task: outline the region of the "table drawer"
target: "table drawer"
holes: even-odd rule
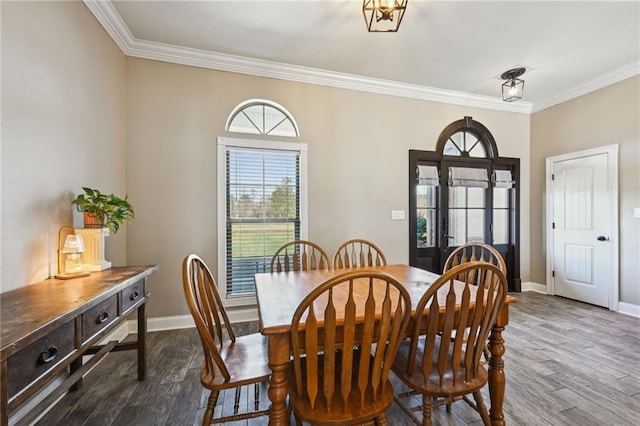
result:
[[[74,321],[70,321],[8,358],[7,363],[7,379],[8,397],[10,399],[36,379],[55,366],[75,350],[74,337]]]
[[[144,280],[141,280],[122,291],[122,313],[126,312],[129,308],[139,301],[145,297]]]
[[[117,294],[108,299],[91,309],[83,313],[83,333],[83,343],[99,332],[116,319],[118,315],[117,306]]]

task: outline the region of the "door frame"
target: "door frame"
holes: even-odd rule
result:
[[[408,181],[409,203],[409,265],[420,267],[416,261],[418,257],[418,248],[416,242],[416,234],[417,228],[415,219],[416,205],[415,187],[418,177],[417,167],[418,163],[433,165],[437,166],[440,173],[442,162],[466,162],[469,168],[475,165],[490,166],[490,172],[499,169],[511,169],[514,182],[515,195],[511,202],[510,215],[509,238],[506,257],[509,285],[509,291],[521,292],[520,261],[520,200],[521,196],[520,175],[520,158],[500,157],[491,159],[479,158],[463,158],[455,156],[445,156],[433,151],[409,150],[409,177]],[[436,238],[439,242],[436,259],[439,269],[432,272],[440,273],[445,260],[440,258],[440,243],[443,235],[444,225],[444,219],[441,215],[441,206],[444,198],[441,192],[437,201]],[[448,178],[440,176],[441,181]]]
[[[552,177],[553,165],[558,162],[603,154],[607,154],[607,161],[609,181],[609,190],[612,197],[610,215],[612,228],[610,237],[612,254],[611,277],[611,283],[609,294],[609,309],[615,311],[619,310],[619,221],[618,204],[619,200],[618,187],[618,144],[604,146],[545,158],[546,170],[545,176],[546,182],[546,190],[545,195],[546,203],[544,221],[546,244],[546,282],[547,294],[555,296],[555,283],[553,275],[554,244],[552,227],[554,207],[553,200],[553,181]]]

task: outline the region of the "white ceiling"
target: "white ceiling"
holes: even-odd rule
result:
[[[450,1],[410,0],[398,33],[367,33],[359,0],[271,1],[266,0],[202,1],[121,1],[103,2],[84,0],[88,7],[114,38],[127,39],[120,44],[126,54],[183,63],[207,56],[207,67],[225,69],[214,64],[225,60],[244,67],[238,72],[286,78],[289,72],[293,79],[303,74],[338,79],[341,84],[319,83],[347,87],[363,83],[361,90],[387,85],[402,96],[431,98],[439,96],[462,99],[493,102],[496,108],[526,112],[543,108],[640,73],[640,1]],[[524,98],[512,105],[499,106],[501,73],[515,67],[526,67]],[[266,67],[271,73],[260,73]],[[412,96],[411,91],[422,95]]]

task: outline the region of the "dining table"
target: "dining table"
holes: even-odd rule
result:
[[[312,270],[289,272],[260,273],[255,274],[255,280],[260,332],[266,336],[268,344],[268,364],[272,372],[267,393],[271,403],[269,410],[269,425],[288,425],[290,418],[286,403],[288,391],[287,382],[287,367],[291,357],[290,333],[293,314],[300,303],[312,290],[328,279],[340,274],[355,269]],[[490,398],[490,417],[492,425],[505,425],[503,406],[506,380],[503,357],[505,350],[505,344],[502,333],[508,322],[509,305],[517,300],[513,295],[507,295],[506,301],[498,314],[489,337],[489,348],[491,355],[488,368],[489,377],[488,382]],[[386,272],[405,286],[411,298],[412,308],[412,316],[415,317],[416,305],[429,286],[438,279],[440,275],[412,266],[401,264],[370,267],[369,269]],[[411,327],[416,321],[411,321],[406,333],[407,338],[412,332]]]

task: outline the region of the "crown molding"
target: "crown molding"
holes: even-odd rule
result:
[[[110,1],[90,0],[82,0],[85,5],[126,56],[129,47],[135,39],[130,31]]]
[[[217,70],[339,88],[444,103],[465,106],[520,113],[530,114],[532,107],[530,102],[505,103],[499,98],[485,96],[361,76],[244,57],[219,53],[136,39],[132,34],[110,1],[90,0],[82,1],[127,57],[128,56]]]
[[[531,110],[531,103],[521,102],[509,105],[498,98],[489,97],[386,80],[281,63],[212,52],[141,40],[134,40],[125,53],[129,56],[217,70],[257,76],[373,93],[430,101],[528,114]]]
[[[534,104],[531,112],[535,113],[553,106],[570,100],[629,78],[640,74],[640,61],[636,61],[620,67],[607,74],[587,83],[566,91],[540,102]]]
[[[128,56],[216,70],[340,88],[428,101],[526,114],[531,114],[618,82],[627,78],[640,74],[640,61],[623,66],[602,77],[537,103],[521,101],[510,103],[503,102],[501,98],[477,95],[461,92],[330,71],[207,51],[136,39],[132,34],[110,1],[90,0],[82,0],[94,16],[124,53]]]

